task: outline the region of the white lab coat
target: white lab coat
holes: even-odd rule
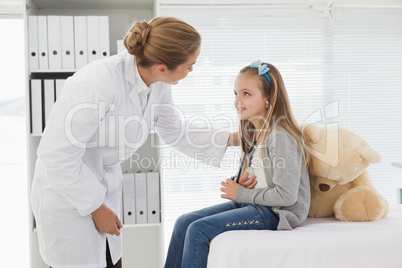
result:
[[[108,239],[112,260],[115,264],[121,257],[121,237],[113,236],[97,231],[90,213],[97,209],[103,203],[118,215],[122,188],[122,175],[120,163],[145,142],[153,126],[164,142],[191,156],[202,153],[205,159],[222,159],[229,133],[212,129],[195,132],[193,125],[190,133],[184,129],[185,125],[173,108],[170,85],[158,82],[153,85],[144,111],[142,111],[138,93],[135,87],[135,78],[134,57],[126,52],[122,52],[105,60],[94,62],[84,67],[66,81],[62,94],[55,104],[50,115],[37,152],[38,156],[32,187],[32,206],[36,221],[41,255],[45,262],[52,267],[97,268],[106,266],[106,239]],[[207,148],[194,148],[194,144],[208,144]]]

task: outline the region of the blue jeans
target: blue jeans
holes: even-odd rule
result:
[[[218,235],[224,232],[234,230],[276,230],[279,220],[279,216],[268,207],[249,204],[241,204],[231,201],[181,215],[176,221],[172,235],[166,259],[165,268],[205,268],[207,265],[210,241]]]

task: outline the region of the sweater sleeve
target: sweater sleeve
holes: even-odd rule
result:
[[[274,131],[268,136],[266,146],[268,158],[272,165],[264,166],[267,183],[271,187],[250,189],[240,186],[237,191],[236,196],[236,201],[244,203],[249,203],[268,206],[292,206],[297,200],[302,168],[303,160],[301,152],[295,139],[284,132],[280,131]],[[272,168],[270,172],[266,170]]]

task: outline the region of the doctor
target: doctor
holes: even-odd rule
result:
[[[34,215],[36,220],[41,256],[46,263],[54,268],[80,268],[121,267],[121,244],[120,231],[123,225],[117,215],[122,192],[122,174],[120,163],[145,142],[152,127],[166,143],[190,156],[203,152],[204,158],[223,158],[226,146],[237,145],[237,135],[213,129],[207,132],[194,133],[194,125],[190,135],[186,134],[185,127],[174,108],[171,92],[171,86],[177,83],[191,72],[200,52],[201,37],[195,29],[183,21],[174,18],[160,17],[148,22],[136,22],[125,36],[124,45],[128,50],[104,60],[94,62],[82,68],[66,81],[62,94],[54,105],[39,145],[31,196]],[[209,145],[203,149],[195,148],[191,143]]]

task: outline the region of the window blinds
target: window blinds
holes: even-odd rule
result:
[[[294,114],[299,124],[306,122],[336,123],[353,131],[367,140],[370,145],[382,155],[381,163],[370,166],[369,171],[375,187],[391,204],[396,202],[396,190],[394,186],[394,168],[390,163],[402,161],[402,9],[348,8],[334,8],[332,23],[323,11],[309,7],[253,6],[177,6],[161,5],[159,15],[164,16],[174,16],[182,19],[194,26],[202,36],[202,49],[193,72],[173,89],[173,100],[182,110],[186,119],[202,125],[208,119],[215,128],[224,128],[232,132],[237,130],[238,124],[234,107],[233,82],[240,69],[258,59],[272,63],[280,70],[285,82]],[[240,148],[229,148],[221,169],[212,168],[189,158],[170,148],[165,148],[162,155],[170,163],[163,169],[165,220],[171,221],[184,212],[225,201],[220,198],[220,182],[236,174],[240,153]]]

